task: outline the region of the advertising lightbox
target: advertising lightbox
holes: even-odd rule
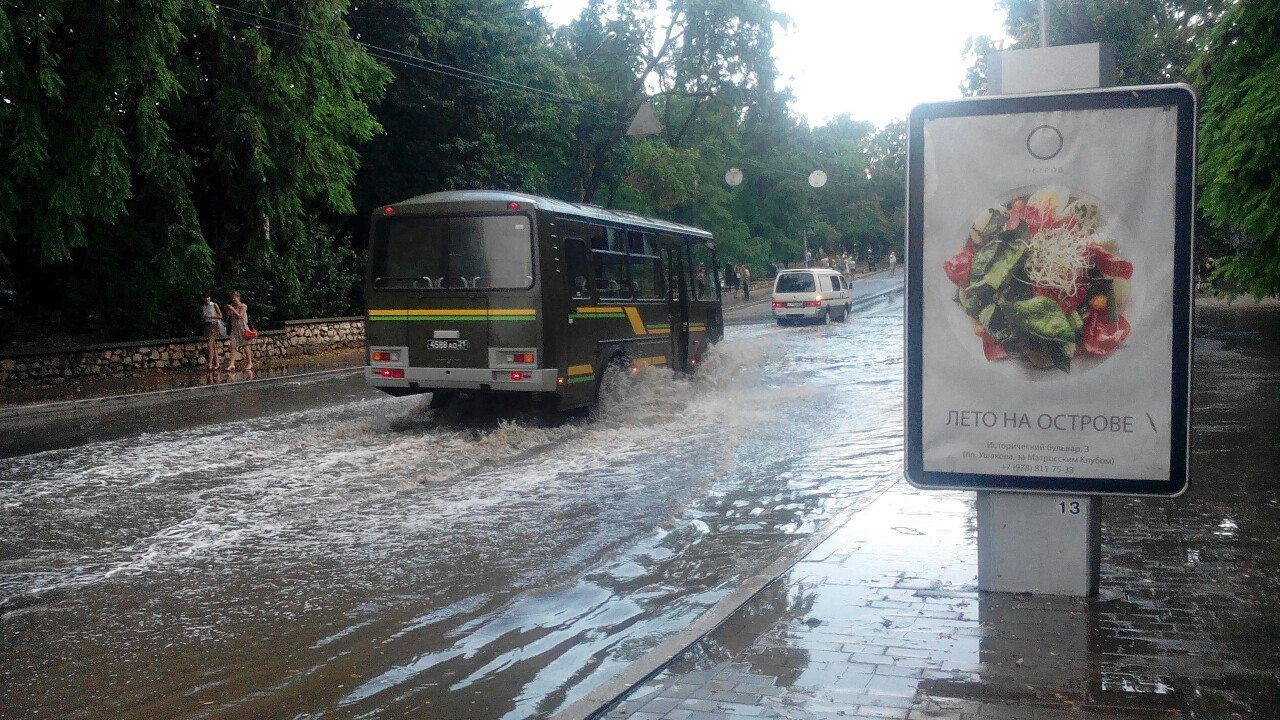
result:
[[[1177,495],[1185,489],[1188,473],[1195,101],[1189,86],[1169,85],[971,99],[918,106],[909,118],[906,454],[907,478],[916,487],[1119,494]]]

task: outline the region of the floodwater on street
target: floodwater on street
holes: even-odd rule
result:
[[[541,718],[571,703],[690,622],[745,579],[866,503],[901,475],[902,294],[898,290],[838,325],[791,328],[762,324],[734,326],[695,376],[684,379],[653,369],[608,399],[600,421],[556,423],[514,414],[496,420],[428,411],[424,396],[397,399],[376,394],[352,376],[143,409],[82,442],[47,444],[50,449],[0,460],[0,654],[0,717],[256,717]]]

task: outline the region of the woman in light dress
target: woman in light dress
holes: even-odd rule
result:
[[[220,325],[223,316],[218,304],[212,301],[210,293],[206,292],[202,297],[202,317],[207,345],[207,361],[206,368],[210,371],[220,370],[219,356],[216,350],[215,341],[221,338]]]
[[[237,291],[230,294],[231,303],[227,307],[227,315],[231,321],[229,333],[230,347],[228,372],[236,372],[237,350],[242,347],[244,348],[245,361],[245,370],[253,370],[253,362],[252,343],[244,338],[244,333],[249,327],[248,309],[246,304],[242,301],[240,293]]]

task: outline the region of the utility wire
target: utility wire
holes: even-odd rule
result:
[[[415,21],[425,19],[420,16],[403,14],[399,15],[369,15],[364,13],[379,11],[375,10],[358,10],[351,10],[346,13],[349,18],[361,20],[392,20]],[[549,9],[550,5],[542,5],[519,8],[511,8],[491,12],[486,15],[514,15]],[[440,17],[439,13],[435,14]]]
[[[370,51],[370,55],[382,60],[420,69],[499,89],[512,90],[530,93],[547,99],[579,106],[583,111],[601,118],[612,120],[614,116],[592,110],[589,103],[570,96],[510,81],[500,78],[411,55],[344,36],[311,29],[285,21],[267,17],[214,2],[214,7],[242,16],[226,18],[250,26],[302,38],[307,34],[316,34],[340,41],[348,41]],[[263,22],[285,27],[272,27],[257,24]],[[294,28],[299,32],[291,32],[283,28]]]

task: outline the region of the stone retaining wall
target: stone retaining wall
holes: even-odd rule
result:
[[[0,352],[0,387],[14,388],[68,383],[88,378],[120,376],[140,371],[198,369],[206,366],[206,345],[203,337],[185,337],[127,343],[117,343],[70,348],[52,352]],[[280,330],[262,331],[253,344],[256,361],[279,359],[327,350],[362,347],[364,343],[364,320],[361,316],[290,321]],[[225,361],[229,347],[226,340],[218,340],[217,347]]]

